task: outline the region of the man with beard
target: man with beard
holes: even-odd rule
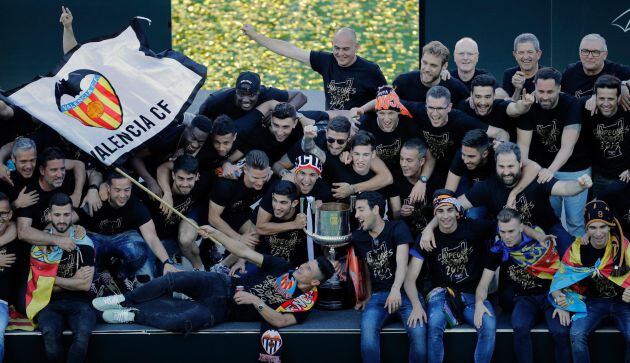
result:
[[[524,90],[522,95],[518,101],[505,100],[495,94],[496,82],[492,76],[487,74],[482,74],[474,78],[471,83],[470,99],[461,102],[457,107],[458,109],[488,125],[506,130],[510,135],[510,140],[516,140],[516,118],[527,113],[535,100],[534,95]]]
[[[66,360],[70,362],[83,362],[87,355],[89,339],[96,322],[96,313],[90,304],[94,296],[92,288],[95,262],[95,253],[92,240],[85,234],[85,230],[81,227],[73,224],[73,211],[71,199],[65,193],[56,193],[49,200],[50,216],[50,224],[43,233],[73,239],[76,245],[72,250],[64,251],[56,246],[47,251],[41,251],[51,260],[59,258],[51,294],[45,297],[39,296],[33,297],[32,304],[34,300],[48,297],[49,301],[44,306],[35,316],[42,334],[46,359],[52,362],[60,362]],[[68,322],[68,326],[72,332],[72,342],[66,356],[64,351],[63,334],[66,325],[64,321]],[[41,277],[35,284],[37,290],[44,289],[39,284]]]
[[[583,113],[584,132],[592,146],[593,156],[593,193],[599,197],[612,184],[619,180],[626,182],[630,182],[630,124],[630,111],[626,111],[620,107],[621,93],[621,81],[616,77],[605,74],[598,78],[594,86],[595,90],[594,96],[596,100],[597,113],[592,115],[587,111]]]
[[[494,243],[490,251],[489,266],[484,272],[482,292],[487,293],[488,286],[495,274],[495,270],[500,267],[499,288],[502,292],[508,287],[515,289],[514,306],[511,317],[516,359],[518,363],[533,363],[533,351],[531,335],[531,329],[543,316],[554,342],[555,362],[571,362],[569,335],[570,314],[560,309],[554,309],[547,296],[553,275],[560,266],[560,258],[552,240],[544,241],[545,236],[532,238],[531,231],[525,232],[518,212],[514,209],[504,208],[497,214],[499,239]],[[543,234],[537,231],[538,236]]]
[[[574,363],[590,362],[588,339],[591,334],[605,318],[612,319],[624,337],[625,343],[625,356],[627,361],[630,355],[630,258],[629,243],[623,233],[618,221],[606,203],[595,199],[586,205],[584,212],[587,229],[586,236],[578,237],[564,255],[561,268],[555,274],[550,289],[550,296],[555,307],[574,313],[570,329],[571,348]]]
[[[406,73],[400,75],[394,80],[393,85],[401,99],[406,101],[423,102],[427,100],[429,88],[439,85],[447,88],[452,96],[453,103],[457,105],[461,101],[468,97],[469,92],[466,86],[460,81],[454,78],[450,78],[446,80],[441,80],[441,72],[447,69],[450,52],[443,44],[438,41],[431,41],[422,48],[422,53],[420,70]]]
[[[555,214],[549,200],[549,196],[570,196],[575,195],[591,187],[592,183],[590,176],[586,174],[581,176],[576,180],[566,180],[560,181],[554,178],[545,184],[535,181],[526,186],[524,190],[516,195],[515,201],[508,201],[508,197],[513,188],[517,185],[522,178],[522,162],[520,150],[516,144],[507,142],[498,146],[495,151],[496,175],[486,180],[476,183],[468,192],[458,197],[464,209],[481,206],[486,206],[489,218],[495,218],[501,209],[506,205],[514,205],[521,215],[524,224],[531,226],[540,226],[546,233],[556,235],[558,242],[558,250],[562,254],[571,243],[573,239],[566,231]]]
[[[409,246],[413,240],[408,228],[403,222],[384,220],[386,200],[378,192],[362,192],[357,197],[355,207],[355,216],[359,223],[359,228],[352,235],[351,240],[358,256],[364,263],[367,273],[367,295],[364,301],[358,301],[354,309],[363,309],[361,321],[361,354],[363,362],[380,362],[380,331],[386,320],[396,313],[404,325],[410,340],[409,362],[424,362],[426,358],[426,348],[425,341],[426,329],[419,317],[417,321],[412,316],[411,298],[401,291],[407,269]],[[418,299],[417,291],[414,300]]]
[[[266,87],[261,85],[260,76],[256,73],[250,71],[246,71],[239,74],[237,78],[235,87],[218,91],[210,95],[200,107],[199,112],[209,118],[214,119],[221,115],[225,115],[234,120],[240,119],[257,106],[269,100],[275,100],[279,102],[290,102],[296,109],[300,109],[307,101],[306,97],[301,91],[288,91],[282,90],[272,87]]]
[[[332,53],[301,49],[286,41],[269,38],[259,33],[250,25],[246,24],[242,29],[246,35],[260,45],[279,55],[296,60],[309,66],[322,76],[326,103],[325,110],[349,110],[354,107],[358,107],[373,98],[379,86],[388,84],[378,65],[356,55],[359,48],[355,31],[350,28],[342,28],[336,31],[332,42],[333,48]]]
[[[524,160],[530,159],[541,165],[538,181],[542,183],[548,182],[554,177],[560,180],[575,180],[582,175],[591,173],[590,162],[590,156],[586,147],[585,134],[581,134],[582,121],[580,103],[575,97],[561,92],[560,84],[561,76],[559,72],[552,68],[541,68],[536,75],[536,93],[537,103],[532,106],[527,114],[520,118],[517,127],[517,138]],[[554,197],[550,199],[556,215],[560,218],[563,210],[565,211],[567,230],[575,237],[585,234],[582,212],[587,198],[587,191],[574,196],[565,198]]]
[[[168,203],[181,213],[200,222],[206,219],[204,214],[206,206],[204,200],[209,190],[209,179],[207,175],[203,176],[199,174],[199,164],[193,156],[185,154],[178,157],[173,163],[173,169],[168,179],[170,186],[162,189],[171,196]],[[178,251],[191,262],[194,269],[202,270],[203,266],[195,240],[197,235],[195,227],[182,220],[163,204],[153,200],[147,200],[158,235],[162,243],[171,257]]]
[[[588,34],[582,38],[579,47],[579,55],[580,61],[568,65],[562,75],[562,91],[572,95],[578,98],[591,96],[595,93],[593,86],[598,78],[603,75],[612,75],[622,80],[626,80],[630,79],[630,66],[625,65],[613,62],[607,60],[608,51],[607,50],[606,40],[599,34]],[[625,88],[622,98],[622,104],[626,110],[630,105],[630,96]]]
[[[529,93],[533,93],[535,88],[534,80],[539,68],[539,61],[542,55],[538,38],[534,34],[528,33],[523,33],[516,37],[514,41],[514,46],[513,55],[517,63],[516,67],[506,69],[503,76],[502,90],[516,102],[521,96],[524,89]]]

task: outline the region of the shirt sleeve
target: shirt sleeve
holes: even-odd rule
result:
[[[292,268],[287,261],[280,257],[264,254],[263,257],[263,262],[261,266],[261,270],[269,274],[274,275],[279,275],[284,273],[288,271]]]
[[[549,182],[542,184],[539,183],[539,185],[542,189],[546,195],[551,196],[552,190],[555,185],[559,180],[554,177]],[[539,182],[535,181],[533,182],[537,183]]]
[[[482,181],[474,184],[472,188],[470,189],[464,194],[468,201],[474,206],[478,206],[484,204],[484,202],[488,197],[488,189],[486,181]]]
[[[256,109],[254,109],[238,119],[234,120],[234,124],[236,128],[238,135],[244,137],[250,135],[257,127],[261,125],[261,122],[264,116],[261,112]]]
[[[496,271],[497,269],[501,264],[502,260],[502,256],[501,254],[496,252],[488,251],[487,255],[485,259],[485,268],[492,271]]]
[[[407,244],[413,244],[414,240],[409,229],[405,223],[401,221],[397,221],[393,231],[395,241],[396,245]]]
[[[150,213],[146,205],[139,200],[136,200],[133,210],[133,218],[134,216],[136,226],[139,227],[145,224],[151,220],[152,218]]]
[[[528,113],[517,118],[517,128],[526,131],[532,131],[533,129],[532,117],[534,117],[534,116],[531,109]]]
[[[223,178],[218,178],[215,182],[212,189],[210,193],[210,200],[219,206],[226,207],[230,200],[230,197],[232,193],[233,188],[232,186],[232,182]]]
[[[220,110],[221,105],[228,101],[230,90],[226,90],[224,91],[219,91],[212,94],[203,102],[199,109],[199,113],[207,117],[212,119],[220,114],[219,108]]]
[[[311,51],[309,57],[310,63],[313,70],[321,74],[322,74],[329,65],[332,60],[333,56],[331,53],[325,52],[315,51]]]
[[[449,171],[456,175],[461,177],[464,174],[464,170],[465,166],[462,159],[461,153],[461,149],[458,149],[455,154],[451,163]]]
[[[480,129],[487,132],[489,126],[481,121],[461,111],[457,110],[451,111],[456,114],[457,123],[457,127],[464,133],[470,130],[476,129]]]
[[[511,97],[514,90],[513,87],[511,80],[512,76],[510,69],[508,69],[504,71],[503,78],[502,87],[508,94]]]
[[[582,123],[582,114],[579,100],[572,96],[568,96],[568,103],[566,109],[563,111],[567,114],[562,117],[566,120],[565,127],[569,125],[576,125],[574,124],[581,125]]]
[[[288,91],[279,89],[274,87],[266,87],[263,94],[261,99],[262,103],[269,100],[275,100],[281,102],[288,102],[289,98],[289,96]]]

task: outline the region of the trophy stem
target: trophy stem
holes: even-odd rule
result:
[[[329,247],[329,257],[331,261],[335,261],[336,259],[336,254],[335,247],[331,247],[333,246]]]

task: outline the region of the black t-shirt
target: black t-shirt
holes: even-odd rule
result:
[[[260,243],[256,246],[255,250],[262,254],[268,254],[273,256],[280,257],[287,261],[293,266],[298,266],[308,261],[306,238],[306,234],[300,229],[281,232],[271,235],[260,235]],[[270,223],[286,223],[294,220],[299,211],[297,207],[293,214],[286,220],[275,217],[273,210],[269,212],[271,215]],[[260,205],[252,212],[252,223],[257,224],[258,213]]]
[[[195,208],[206,201],[209,189],[210,181],[208,177],[201,177],[195,184],[195,185],[188,195],[182,195],[174,193],[172,195],[174,208],[183,214],[186,215]],[[148,198],[144,202],[149,207],[156,229],[158,235],[160,239],[177,239],[178,235],[179,226],[181,218],[172,212],[168,218],[160,211],[160,203],[152,199]]]
[[[137,198],[132,196],[124,206],[119,208],[115,208],[107,201],[103,202],[101,209],[94,213],[92,217],[82,208],[77,210],[81,223],[88,231],[105,235],[113,235],[132,230],[137,230],[143,225],[152,220],[151,215],[147,207]]]
[[[332,194],[329,185],[320,178],[318,178],[310,192],[306,195],[302,195],[298,186],[298,192],[301,197],[305,197],[310,196],[314,197],[316,201],[320,200],[323,202],[328,202],[332,200]],[[271,184],[262,198],[259,205],[267,212],[273,215],[272,198],[273,191],[278,181],[271,183]]]
[[[67,278],[72,278],[77,271],[82,267],[86,267],[95,266],[95,252],[93,247],[85,244],[77,244],[77,248],[70,252],[64,251],[58,266],[57,275],[58,277]],[[97,289],[93,288],[88,291],[75,291],[62,289],[61,291],[55,293],[51,296],[51,300],[68,300],[66,299],[85,301],[89,302],[96,296],[94,292]]]
[[[450,287],[460,292],[474,293],[482,274],[483,270],[486,266],[489,242],[494,238],[496,231],[496,222],[481,220],[459,219],[457,230],[447,235],[436,228],[434,232],[437,247],[430,252],[424,251],[420,253],[424,257],[430,271],[431,280],[434,287]]]
[[[457,108],[470,116],[475,118],[488,125],[503,129],[508,132],[512,141],[516,142],[516,128],[517,122],[516,118],[511,118],[507,113],[507,108],[511,101],[505,100],[495,99],[490,112],[482,116],[478,115],[472,107],[471,109],[469,102],[465,100],[459,103]]]
[[[554,185],[558,180],[553,178],[548,182],[542,185],[536,181],[531,182],[516,198],[516,208],[519,212],[522,218],[523,223],[531,226],[534,225],[539,226],[548,232],[551,227],[559,222],[550,204],[549,198]],[[468,200],[474,207],[483,206],[488,207],[488,213],[490,218],[494,218],[506,204],[511,189],[505,186],[501,180],[496,175],[486,180],[476,183],[465,195]]]
[[[373,292],[390,290],[394,282],[397,267],[396,258],[396,252],[398,245],[413,244],[413,239],[406,224],[401,221],[385,221],[384,228],[377,237],[373,238],[367,231],[359,230],[353,232],[351,239],[356,251],[358,257],[365,260],[367,263]]]
[[[45,228],[48,223],[49,201],[54,194],[61,192],[71,195],[74,191],[75,184],[74,179],[71,173],[66,172],[62,186],[51,191],[45,191],[40,187],[39,178],[35,177],[28,183],[25,192],[37,191],[39,197],[38,202],[30,206],[30,207],[17,209],[17,217],[23,217],[32,219],[31,227],[41,230]]]
[[[310,62],[312,69],[322,75],[324,86],[326,105],[326,109],[349,110],[354,107],[359,107],[376,98],[377,91],[380,86],[387,85],[387,82],[379,66],[375,63],[366,60],[358,56],[355,62],[351,65],[347,67],[340,67],[332,54],[327,52],[310,51]]]
[[[446,173],[457,150],[461,148],[461,141],[468,130],[479,129],[487,131],[488,125],[458,110],[452,110],[448,115],[448,121],[444,126],[438,127],[434,127],[428,117],[424,104],[411,102],[403,102],[418,123],[422,137],[436,160],[436,170]]]
[[[630,198],[627,197],[630,195],[630,184],[617,179],[615,182],[607,186],[601,194],[596,196],[597,198],[605,201],[611,207],[621,224],[624,231],[630,231]]]
[[[396,128],[391,132],[386,132],[380,129],[377,122],[377,117],[375,113],[369,113],[363,119],[359,129],[370,131],[374,136],[376,141],[375,145],[376,153],[392,172],[400,168],[399,166],[400,150],[405,141],[411,138],[419,136],[419,130],[416,123],[408,118],[403,116],[399,116],[399,122]]]
[[[28,185],[34,177],[37,179],[38,172],[34,171],[32,176],[29,178],[25,178],[16,170],[10,171],[10,176],[13,183],[13,186],[4,181],[5,180],[0,181],[0,191],[4,192],[9,198],[12,203],[18,196],[22,189]]]
[[[324,151],[326,159],[322,166],[322,171],[321,178],[330,186],[333,182],[337,182],[338,178],[337,177],[336,172],[346,167],[346,165],[342,163],[338,155],[336,156],[331,154],[327,146],[326,135],[325,130],[320,130],[317,135],[314,141],[317,147]],[[301,140],[287,151],[287,155],[293,164],[297,157],[304,154],[301,145]]]
[[[234,103],[236,91],[234,87],[218,91],[212,94],[204,101],[199,110],[199,114],[204,115],[212,120],[220,115],[224,114],[230,117],[231,119],[236,120],[246,115],[250,111],[244,111]],[[289,92],[272,87],[260,86],[260,93],[256,103],[254,106],[255,107],[269,100],[275,100],[281,102],[288,102],[288,93]]]
[[[289,136],[284,141],[278,141],[269,128],[272,126],[267,127],[260,125],[255,128],[251,136],[241,139],[243,144],[238,148],[245,154],[251,150],[260,150],[265,152],[269,158],[271,164],[281,159],[283,155],[289,151],[294,145],[302,139],[303,133],[303,129],[300,123],[298,121],[295,128],[291,132]]]
[[[514,94],[515,88],[512,83],[512,78],[518,70],[519,72],[521,67],[517,66],[515,67],[509,68],[504,71],[502,87],[511,98]],[[535,75],[530,78],[525,78],[524,89],[526,89],[527,93],[533,93],[535,89]],[[539,69],[543,67],[539,66]]]
[[[584,73],[582,62],[580,61],[568,65],[562,76],[561,87],[562,91],[572,95],[578,98],[585,97],[589,97],[593,94],[593,90],[595,82],[600,76],[606,74],[616,76],[622,81],[630,79],[630,66],[616,63],[605,60],[603,70],[596,75],[589,76]]]
[[[347,183],[351,185],[367,181],[373,178],[377,174],[370,170],[364,175],[361,175],[356,172],[351,165],[345,165],[339,161],[339,164],[334,164],[329,166],[329,173],[333,174],[334,176],[331,183]],[[377,190],[377,191],[387,199],[396,195],[394,188],[389,185]],[[349,203],[350,197],[349,197],[339,201],[342,202]]]
[[[468,169],[462,159],[461,149],[457,151],[455,157],[454,157],[450,167],[450,172],[461,177],[466,175],[473,185],[479,182],[490,178],[496,174],[496,169],[493,149],[489,148],[489,153],[484,162],[478,166],[473,170]]]
[[[425,195],[425,201],[418,201],[413,204],[414,210],[410,216],[406,217],[402,217],[407,224],[413,236],[416,237],[420,235],[423,230],[433,217],[433,208],[430,202],[430,197],[434,192],[427,187]],[[401,200],[401,205],[411,204],[409,197],[414,186],[402,173],[399,169],[394,175],[394,182],[393,187],[395,190],[397,195],[399,195]]]
[[[587,298],[614,298],[620,301],[623,294],[624,289],[618,285],[617,285],[602,275],[596,274],[594,276],[590,276],[578,283],[585,288],[584,295]],[[596,261],[604,256],[605,248],[599,249],[594,248],[589,242],[588,244],[580,246],[580,253],[581,261],[583,266],[591,267],[594,266]],[[570,249],[565,252],[570,254]]]
[[[279,257],[268,255],[263,255],[263,263],[259,270],[253,273],[249,273],[239,278],[233,278],[233,284],[243,286],[246,291],[257,296],[264,301],[264,303],[274,310],[283,303],[288,300],[277,287],[278,278],[287,272],[291,276],[294,269],[287,261]],[[234,320],[249,321],[262,319],[252,304],[240,305],[236,305],[232,300],[230,308],[230,318]],[[307,317],[311,310],[302,312],[292,313],[298,323],[302,323]],[[290,298],[296,298],[304,293],[297,287]]]
[[[599,113],[593,116],[587,111],[583,113],[583,131],[591,145],[590,149],[593,160],[593,168],[596,173],[610,179],[617,179],[622,172],[630,168],[630,112],[626,111],[619,107],[617,113],[611,117],[604,117]]]
[[[408,101],[419,102],[425,102],[427,93],[431,87],[428,87],[421,83],[420,71],[416,70],[397,76],[393,83],[393,85],[400,99]],[[451,92],[451,104],[456,105],[461,101],[469,97],[470,95],[469,89],[459,80],[453,77],[447,80],[440,80],[438,85],[446,87]]]
[[[475,68],[475,71],[472,78],[471,79],[467,81],[463,81],[459,76],[457,68],[456,68],[449,70],[451,77],[456,79],[463,83],[469,91],[469,93],[471,89],[471,85],[473,80],[476,76],[484,74],[488,74],[492,75],[487,71],[483,69],[481,69]]]
[[[17,297],[19,291],[21,290],[20,283],[26,281],[26,276],[28,275],[29,261],[30,245],[15,238],[14,240],[0,247],[0,255],[15,254],[16,262],[9,267],[0,267],[0,300],[6,301],[9,305],[14,304],[24,297]]]
[[[488,269],[495,270],[500,266],[501,267],[499,281],[500,284],[506,284],[513,287],[515,294],[519,296],[525,296],[540,295],[548,293],[550,288],[551,280],[537,277],[530,273],[523,267],[514,262],[513,258],[508,258],[507,260],[502,262],[502,254],[489,251],[489,264]]]
[[[230,214],[251,213],[250,206],[263,196],[268,185],[261,190],[246,187],[243,180],[243,175],[237,180],[233,180],[222,178],[217,178],[209,195],[209,200],[224,208],[222,217],[232,215]]]
[[[528,113],[520,117],[517,124],[519,129],[527,131],[532,131],[532,137],[529,149],[529,158],[539,164],[544,168],[550,166],[561,147],[562,134],[565,126],[576,125],[581,126],[582,122],[582,115],[580,102],[574,97],[564,93],[560,93],[558,103],[553,109],[549,110],[542,109],[538,103],[533,104]],[[590,164],[590,158],[584,144],[584,133],[580,132],[580,136],[575,145],[572,155],[565,164],[559,171],[566,172],[577,171],[586,169]]]

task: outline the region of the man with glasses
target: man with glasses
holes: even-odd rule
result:
[[[579,55],[580,61],[568,65],[562,76],[561,89],[566,93],[571,94],[579,98],[593,96],[593,88],[596,80],[602,75],[606,74],[615,76],[622,80],[626,80],[630,79],[630,66],[612,62],[607,60],[608,51],[607,50],[606,40],[599,34],[588,34],[582,38],[579,48]],[[627,86],[625,86],[624,95],[624,101],[626,105],[630,106],[630,98],[628,94]]]

